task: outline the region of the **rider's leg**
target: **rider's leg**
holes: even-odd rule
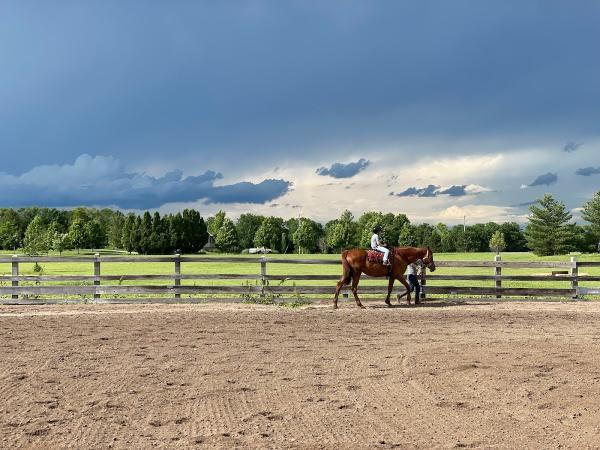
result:
[[[376,250],[381,252],[384,253],[383,262],[386,263],[388,262],[389,251],[390,250],[382,246],[378,246],[376,249]]]

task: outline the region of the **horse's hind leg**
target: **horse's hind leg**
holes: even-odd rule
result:
[[[400,282],[405,286],[406,291],[403,295],[398,295],[398,300],[400,303],[400,298],[405,295],[406,295],[406,299],[409,306],[410,305],[411,299],[410,291],[410,287],[404,276],[403,275],[398,278]]]
[[[364,308],[357,294],[357,289],[361,274],[362,273],[358,272],[354,274],[353,275],[352,280],[352,284],[351,289],[355,299],[357,306],[361,308]]]
[[[343,286],[349,284],[351,277],[351,270],[350,270],[345,267],[344,267],[342,276],[340,280],[338,282],[336,288],[334,299],[334,309],[338,309],[338,300],[339,294]]]

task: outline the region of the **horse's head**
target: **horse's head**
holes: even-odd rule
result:
[[[434,272],[436,268],[434,263],[433,254],[430,248],[428,247],[427,246],[425,255],[422,260],[424,265],[432,272]]]

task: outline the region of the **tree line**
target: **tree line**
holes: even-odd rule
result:
[[[356,218],[347,209],[338,218],[322,224],[308,218],[285,219],[273,216],[268,217],[250,213],[243,214],[234,222],[223,210],[205,220],[198,211],[191,209],[162,216],[158,213],[126,214],[112,209],[78,208],[67,210],[34,207],[17,209],[0,209],[0,248],[7,250],[21,249],[30,254],[86,248],[97,249],[110,248],[145,254],[195,253],[203,249],[211,236],[217,249],[224,252],[237,252],[254,247],[267,248],[280,253],[334,253],[348,247],[368,247],[374,225],[382,225],[385,243],[394,246],[430,246],[434,252],[483,252],[492,249],[498,251],[532,251],[539,255],[563,254],[572,251],[591,252],[597,250],[600,237],[600,191],[582,207],[582,216],[587,223],[581,226],[571,222],[572,216],[563,203],[547,194],[530,207],[529,220],[525,228],[515,222],[498,223],[492,222],[471,225],[413,224],[406,215],[369,211]]]

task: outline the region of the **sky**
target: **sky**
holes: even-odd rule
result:
[[[529,205],[547,191],[566,204],[578,222],[581,205],[600,189],[600,58],[596,57],[600,33],[600,2],[590,0],[390,1],[151,1],[52,1],[0,1],[0,207],[47,206],[67,208],[82,205],[138,211],[149,209],[165,213],[193,207],[207,217],[222,208],[233,218],[246,211],[284,217],[306,216],[324,222],[349,209],[356,216],[370,210],[407,214],[413,222],[449,223],[526,220]]]

